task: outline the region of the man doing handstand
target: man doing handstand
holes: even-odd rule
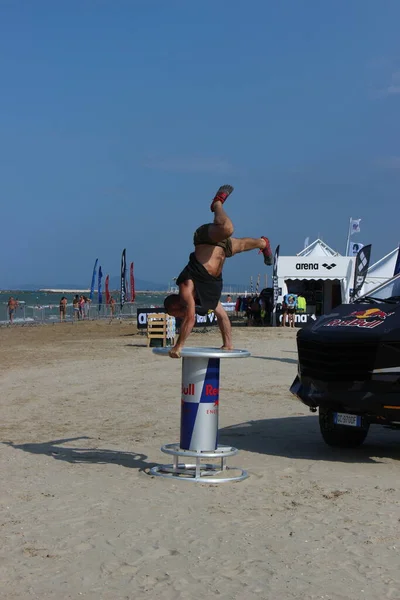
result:
[[[180,293],[169,295],[164,302],[165,310],[169,315],[182,318],[179,337],[175,346],[170,350],[169,355],[174,358],[180,358],[180,354],[185,342],[194,326],[196,313],[205,315],[210,310],[214,310],[222,336],[223,344],[222,349],[233,350],[230,320],[220,301],[223,286],[222,271],[225,259],[242,252],[257,249],[263,254],[265,265],[271,265],[273,261],[269,240],[263,236],[259,238],[231,238],[234,230],[232,222],[223,208],[224,203],[233,190],[233,186],[225,185],[220,187],[210,207],[214,215],[213,223],[202,225],[194,233],[194,240],[195,251],[190,254],[189,262],[177,278]]]

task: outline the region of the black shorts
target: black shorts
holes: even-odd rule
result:
[[[204,224],[197,229],[194,234],[193,242],[195,246],[203,244],[207,245],[211,245],[221,247],[224,251],[227,258],[232,257],[232,243],[231,238],[227,238],[219,242],[214,242],[210,237],[208,232],[210,224]]]
[[[287,311],[288,314],[295,314],[295,309],[293,308],[288,308]]]

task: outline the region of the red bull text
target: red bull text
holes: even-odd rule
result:
[[[180,445],[182,449],[194,451],[203,450],[215,450],[217,446],[218,424],[219,394],[219,359],[196,358],[184,361],[182,368],[182,385],[181,430]]]
[[[355,311],[342,318],[334,319],[323,325],[326,327],[354,327],[370,329],[374,328],[382,324],[386,318],[394,314],[394,312],[387,313],[377,308],[372,308],[364,310]]]

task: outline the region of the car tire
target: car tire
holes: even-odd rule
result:
[[[369,423],[362,419],[362,428],[357,428],[341,425],[336,425],[334,422],[334,414],[332,410],[322,409],[320,406],[319,413],[319,423],[322,436],[326,444],[333,447],[350,448],[354,448],[362,445],[369,431]]]

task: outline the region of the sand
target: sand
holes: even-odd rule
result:
[[[398,432],[372,427],[364,447],[356,450],[338,450],[327,447],[320,437],[316,416],[289,394],[289,387],[296,373],[295,331],[237,327],[234,332],[235,346],[251,350],[252,358],[222,362],[220,402],[221,442],[239,447],[239,454],[229,461],[248,470],[251,476],[243,482],[212,485],[173,481],[147,475],[152,465],[171,461],[159,447],[179,440],[180,382],[180,361],[154,356],[133,324],[115,322],[70,324],[34,327],[10,327],[0,329],[1,389],[0,598],[6,600],[55,599],[128,600],[153,599],[176,600],[214,598],[243,600],[262,599],[400,599],[399,476],[400,438]],[[218,333],[194,333],[189,340],[192,346],[218,346]]]

